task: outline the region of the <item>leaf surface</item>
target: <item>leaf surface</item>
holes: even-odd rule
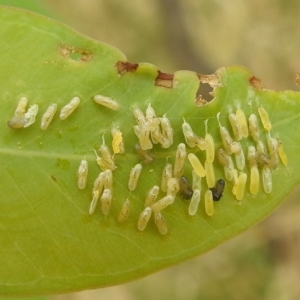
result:
[[[0,293],[6,296],[60,293],[119,284],[135,279],[201,254],[245,230],[270,214],[287,196],[300,181],[300,175],[296,167],[299,162],[300,128],[298,120],[300,112],[299,93],[291,91],[278,92],[261,89],[249,71],[237,66],[221,69],[212,77],[201,76],[193,72],[183,71],[165,75],[149,64],[132,65],[126,62],[126,57],[117,49],[82,36],[62,24],[28,12],[1,6],[0,13],[1,68],[0,73],[2,92],[0,106],[1,129],[0,150],[2,176],[0,184],[0,241],[1,245],[0,266]],[[272,136],[281,138],[289,163],[285,167],[281,162],[272,173],[273,187],[271,195],[264,192],[261,181],[258,194],[254,197],[249,193],[249,168],[247,164],[244,171],[248,176],[245,193],[242,201],[237,201],[232,192],[233,183],[225,180],[226,184],[222,199],[214,203],[215,213],[212,217],[206,215],[204,205],[204,194],[207,189],[205,179],[202,180],[201,202],[197,213],[193,217],[188,214],[189,201],[177,195],[174,204],[163,210],[168,229],[167,235],[160,235],[152,218],[144,231],[140,232],[137,228],[138,218],[143,209],[147,191],[154,185],[160,185],[163,169],[167,161],[174,165],[177,144],[185,142],[181,127],[184,118],[199,136],[205,137],[204,121],[208,120],[208,132],[213,136],[216,149],[222,147],[217,116],[220,111],[220,122],[231,131],[228,119],[229,110],[235,111],[237,106],[241,107],[247,116],[254,112],[257,116],[257,108],[262,105],[269,114],[272,124]],[[151,151],[156,158],[152,164],[144,164],[136,190],[129,192],[128,181],[131,168],[142,161],[133,148],[138,140],[132,128],[136,123],[132,109],[137,106],[144,112],[150,102],[159,118],[166,114],[174,131],[174,142],[167,150],[156,144]],[[102,214],[100,202],[93,215],[88,214],[94,180],[101,170],[97,163],[93,149],[98,150],[102,142],[103,132],[106,144],[111,148],[111,128],[115,125],[119,126],[125,140],[125,153],[113,156],[117,167],[113,172],[113,200],[110,212],[106,217]],[[39,111],[35,123],[26,128],[13,129],[6,125],[11,118],[21,97],[27,97],[29,105],[39,104]],[[65,120],[60,120],[58,112],[47,130],[40,130],[41,115],[52,102],[58,104],[58,111],[75,96],[81,99],[79,107]],[[204,106],[196,105],[195,99],[199,86],[199,79],[203,81],[214,78],[219,82],[214,91],[215,99]],[[87,186],[83,191],[77,188],[77,173],[80,161],[85,158],[89,164]],[[117,111],[96,104],[92,97],[97,94],[108,96],[116,100],[120,106]],[[117,221],[122,205],[126,198],[130,198],[131,206],[128,220],[122,224]],[[215,159],[214,168],[217,179],[224,178],[223,168]],[[196,154],[204,164],[205,151],[187,147],[188,151]],[[192,182],[191,165],[186,160],[184,174]],[[250,137],[241,141],[246,156],[247,145],[256,145]],[[266,144],[266,133],[259,119],[260,139]],[[161,192],[159,198],[166,194]]]

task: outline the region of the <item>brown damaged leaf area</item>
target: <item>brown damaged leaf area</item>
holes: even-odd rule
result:
[[[71,59],[77,61],[87,62],[91,61],[92,57],[92,51],[88,50],[84,50],[78,47],[74,47],[72,46],[63,44],[58,47],[58,52],[65,58]]]

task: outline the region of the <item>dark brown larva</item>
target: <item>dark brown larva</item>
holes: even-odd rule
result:
[[[216,186],[210,189],[212,191],[213,199],[213,200],[218,201],[221,199],[223,191],[224,191],[225,185],[225,181],[223,179],[219,179],[216,184]]]
[[[189,182],[186,177],[182,176],[181,176],[179,181],[180,189],[180,193],[183,198],[187,200],[191,199],[191,198],[193,194],[193,190]]]

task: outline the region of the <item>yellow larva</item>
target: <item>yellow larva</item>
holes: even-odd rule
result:
[[[63,107],[62,108],[60,112],[60,119],[63,120],[64,120],[71,115],[78,106],[79,106],[80,102],[80,98],[78,97],[73,97],[70,102]]]
[[[104,189],[110,189],[112,192],[113,182],[113,175],[111,170],[109,169],[104,171],[105,176],[104,181]]]
[[[16,109],[14,114],[12,118],[7,122],[8,126],[14,129],[23,128],[26,123],[26,119],[24,118],[24,114],[26,110],[26,108],[28,101],[26,97],[22,97],[19,101]]]
[[[197,175],[197,174],[193,169],[192,171],[192,180],[193,178],[192,184],[192,188],[193,190],[197,189],[201,190],[201,177]]]
[[[258,141],[259,140],[259,136],[258,123],[257,118],[255,114],[251,114],[249,117],[249,132],[254,141]]]
[[[215,175],[213,163],[211,163],[206,160],[205,163],[206,179],[207,184],[209,188],[213,188],[215,185]]]
[[[125,152],[125,149],[123,135],[121,131],[120,131],[118,127],[113,127],[111,130],[112,138],[113,136],[112,143],[113,152],[116,154],[120,153],[121,154]]]
[[[279,156],[278,147],[279,147],[277,139],[273,138],[269,135],[267,137],[267,144],[268,146],[271,159],[274,163],[276,166],[279,162]]]
[[[104,172],[100,172],[100,173],[97,178],[96,178],[94,182],[93,191],[99,191],[99,194],[101,194],[104,187],[105,179],[105,174]]]
[[[163,170],[162,174],[161,185],[161,189],[163,192],[167,192],[167,187],[168,189],[167,183],[168,185],[168,181],[172,176],[172,165],[170,164],[166,164]]]
[[[143,231],[146,227],[149,220],[152,214],[152,210],[151,207],[146,207],[142,212],[139,217],[138,224],[138,230]]]
[[[188,154],[188,159],[197,175],[201,177],[205,177],[206,176],[206,172],[202,164],[195,154],[191,153]]]
[[[43,130],[46,130],[51,122],[57,110],[57,104],[53,103],[46,109],[46,110],[42,117],[41,122],[40,128]]]
[[[159,186],[156,185],[154,186],[148,191],[145,201],[144,206],[146,207],[150,206],[156,201],[159,191]]]
[[[175,199],[175,197],[178,192],[180,188],[179,183],[177,178],[171,178],[168,180],[167,187],[167,194],[173,196]]]
[[[179,178],[183,173],[184,163],[187,155],[185,143],[180,143],[177,148],[175,159],[174,167],[173,171],[174,173],[174,177]]]
[[[257,194],[257,193],[259,189],[259,174],[258,167],[256,166],[252,166],[250,169],[250,193],[253,195]]]
[[[78,181],[78,188],[80,189],[84,189],[86,187],[88,171],[88,162],[84,159],[82,159],[77,173]]]
[[[272,127],[272,125],[269,118],[268,112],[261,106],[258,108],[258,111],[262,124],[266,131],[267,130],[269,133]]]
[[[99,192],[100,191],[97,190],[93,191],[93,196],[89,209],[89,213],[90,215],[94,213],[99,197]]]
[[[255,166],[257,166],[256,155],[256,150],[254,146],[249,146],[248,149],[248,153],[247,157],[249,166],[251,168]]]
[[[229,131],[225,127],[221,125],[220,120],[220,111],[217,115],[218,125],[219,123],[220,134],[224,148],[228,155],[232,154],[231,146],[233,142],[232,137],[230,135]]]
[[[283,145],[281,141],[278,138],[278,150],[279,156],[284,166],[285,164],[285,167],[288,163],[288,159],[284,151]]]
[[[243,138],[241,130],[237,117],[234,113],[230,113],[229,116],[229,121],[231,125],[234,136],[236,140],[241,140]]]
[[[153,162],[154,161],[154,157],[146,150],[141,149],[141,148],[139,144],[135,144],[135,149],[137,153],[142,160],[145,164],[149,164]]]
[[[190,202],[188,210],[189,215],[195,215],[198,209],[198,208],[200,201],[200,190],[198,189],[194,189],[194,191],[191,199]]]
[[[112,191],[109,189],[104,189],[103,193],[100,199],[101,201],[101,206],[102,212],[105,216],[106,215],[109,213],[111,205],[112,199]]]
[[[136,189],[137,183],[141,173],[142,169],[142,165],[140,164],[136,164],[131,170],[130,172],[128,184],[128,188],[130,191],[134,191]]]
[[[262,179],[264,192],[267,194],[270,194],[272,191],[272,174],[270,168],[266,166],[264,166],[262,172]]]
[[[160,233],[161,234],[163,235],[167,233],[168,229],[167,228],[166,222],[164,218],[161,213],[162,212],[155,212],[154,215],[154,220],[157,227]]]
[[[205,193],[204,202],[205,200],[205,210],[207,215],[209,216],[213,216],[214,214],[214,207],[212,191],[211,190],[207,190]]]
[[[236,114],[237,120],[240,126],[242,136],[245,138],[247,138],[249,135],[247,120],[244,111],[242,109],[238,108],[236,111]]]
[[[173,203],[175,199],[172,195],[167,195],[159,200],[153,204],[151,206],[153,212],[158,212],[162,210]]]
[[[235,195],[237,200],[242,200],[244,196],[245,189],[247,178],[247,174],[242,172],[241,172],[238,177],[237,180],[236,189],[236,193]]]
[[[206,159],[209,163],[213,163],[215,155],[215,148],[214,141],[212,135],[207,132],[208,123],[208,119],[204,121],[205,125],[205,128],[206,132],[205,139],[207,142],[206,155]]]
[[[235,169],[233,169],[232,172],[232,176],[233,186],[232,191],[233,195],[236,195],[237,184],[238,180],[238,171]]]
[[[123,222],[127,220],[129,215],[130,207],[130,200],[127,198],[124,202],[122,206],[121,210],[118,217],[118,222]]]
[[[115,110],[119,109],[119,103],[115,100],[109,97],[101,95],[95,95],[93,99],[95,102],[110,109]]]

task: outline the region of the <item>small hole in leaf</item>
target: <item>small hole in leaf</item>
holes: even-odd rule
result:
[[[213,88],[207,83],[203,83],[201,82],[198,90],[196,96],[196,104],[200,106],[205,104],[213,99],[213,94],[212,96],[213,90]]]

